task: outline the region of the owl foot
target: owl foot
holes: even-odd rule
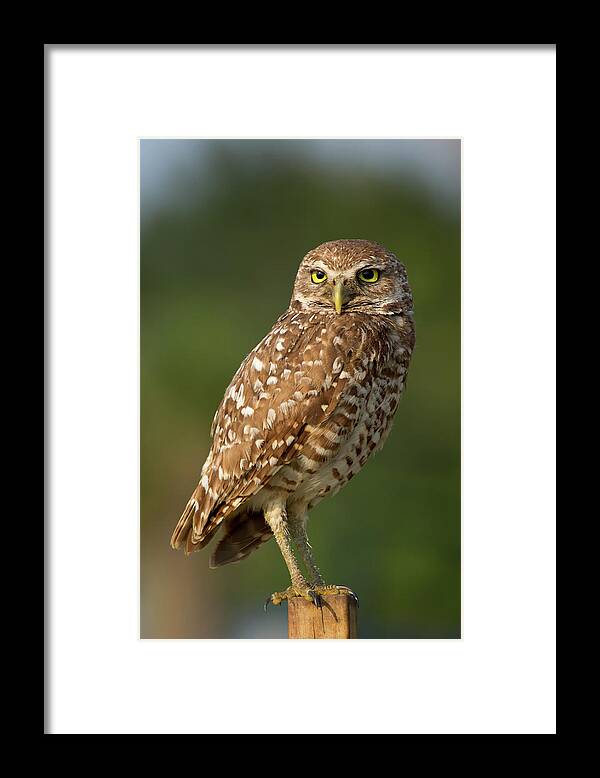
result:
[[[334,585],[318,585],[310,587],[297,587],[292,585],[282,592],[275,592],[267,598],[264,608],[266,613],[269,604],[278,605],[284,600],[288,600],[294,597],[301,597],[311,602],[317,607],[323,608],[323,597],[329,595],[344,594],[352,597],[358,606],[359,603],[358,596],[347,587]]]
[[[320,596],[315,591],[315,590],[307,586],[306,587],[296,586],[292,585],[282,592],[275,592],[267,598],[264,608],[266,613],[269,604],[278,605],[284,600],[288,600],[294,597],[301,597],[312,602],[319,607],[322,605]]]
[[[327,585],[326,584],[314,586],[311,590],[321,596],[334,595],[346,595],[352,597],[355,601],[358,608],[359,602],[358,596],[348,587],[335,585]]]

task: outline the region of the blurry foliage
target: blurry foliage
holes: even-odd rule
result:
[[[287,306],[298,262],[309,249],[329,239],[366,237],[389,247],[406,265],[414,294],[417,342],[405,392],[387,445],[344,490],[312,511],[309,532],[320,565],[329,582],[348,584],[361,596],[360,637],[458,637],[460,627],[460,205],[443,208],[411,181],[355,170],[335,170],[281,152],[281,144],[263,143],[264,154],[245,159],[241,142],[210,142],[210,169],[202,179],[194,176],[194,164],[181,179],[185,195],[151,216],[142,212],[141,253],[141,637],[285,637],[285,606],[265,617],[261,610],[265,596],[288,585],[288,573],[273,541],[240,564],[208,570],[210,547],[188,558],[169,549],[170,533],[198,479],[209,445],[209,425],[225,388],[239,364]]]

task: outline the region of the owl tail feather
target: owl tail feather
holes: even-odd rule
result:
[[[226,521],[223,535],[211,556],[209,564],[213,568],[240,561],[273,537],[272,531],[265,521],[263,514],[253,514],[245,512],[237,515]]]
[[[192,532],[194,525],[194,517],[198,509],[198,503],[195,498],[196,492],[194,494],[187,504],[175,528],[171,538],[171,547],[174,549],[184,549],[185,553],[188,554],[205,546],[210,540],[218,528],[218,524],[213,527],[204,533],[200,540],[195,539],[192,543]]]
[[[175,549],[179,549],[183,547],[187,539],[188,534],[191,529],[195,508],[191,499],[187,504],[175,528],[171,538],[171,547]]]

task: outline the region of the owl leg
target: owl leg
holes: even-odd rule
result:
[[[307,527],[308,515],[305,513],[290,521],[290,534],[308,571],[311,587],[324,586],[325,582],[315,560],[312,549],[307,536]]]
[[[307,582],[295,558],[290,533],[290,526],[288,522],[285,507],[285,501],[280,501],[264,510],[265,520],[271,529],[289,571],[292,585],[282,592],[275,592],[267,600],[267,605],[271,603],[278,606],[283,600],[296,596],[300,596],[317,604],[319,599]]]
[[[307,536],[307,530],[308,514],[306,512],[296,515],[292,514],[289,520],[290,534],[306,567],[309,574],[310,589],[318,597],[322,595],[343,594],[353,597],[358,605],[358,598],[355,593],[345,586],[331,585],[326,584],[315,560],[312,549]]]

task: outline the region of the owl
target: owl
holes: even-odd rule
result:
[[[211,568],[240,561],[274,537],[289,571],[291,586],[270,596],[267,602],[278,604],[292,597],[302,597],[319,605],[323,594],[352,593],[346,586],[327,585],[316,563],[307,533],[309,511],[323,499],[336,494],[386,441],[404,387],[415,340],[412,295],[405,268],[392,252],[377,243],[359,239],[329,241],[308,252],[299,266],[289,307],[242,363],[229,385],[211,424],[212,445],[197,485],[173,532],[171,546],[189,553],[205,547],[221,527],[219,540],[210,558]]]

